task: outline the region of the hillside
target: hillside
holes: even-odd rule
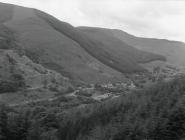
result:
[[[21,47],[21,48],[30,59],[36,63],[38,63],[47,68],[54,70],[71,79],[77,81],[84,81],[90,83],[104,82],[115,81],[120,81],[125,79],[123,73],[142,72],[146,70],[138,64],[143,63],[155,60],[166,60],[163,56],[145,52],[139,50],[113,37],[105,35],[99,38],[91,35],[88,35],[77,28],[74,27],[67,23],[62,22],[51,16],[47,14],[37,10],[13,5],[0,4],[1,14],[0,21],[3,25],[12,30],[15,35],[15,40]]]
[[[16,108],[12,108],[0,105],[0,126],[1,130],[0,137],[4,137],[6,139],[16,139],[21,140],[28,139],[33,140],[36,138],[39,140],[45,140],[49,139],[56,140],[123,140],[142,140],[146,139],[153,140],[181,140],[185,138],[184,132],[185,130],[185,105],[184,107],[185,99],[184,95],[185,83],[185,78],[183,77],[166,83],[160,83],[148,89],[132,92],[132,93],[123,95],[122,97],[111,100],[105,102],[97,103],[90,101],[85,103],[92,103],[88,105],[82,105],[77,107],[73,107],[76,103],[77,99],[62,97],[58,98],[58,100],[51,102],[44,102],[36,104],[28,105],[24,107]],[[70,104],[67,106],[64,104]]]
[[[161,39],[141,38],[132,35],[120,30],[90,27],[75,27],[52,16],[36,9],[7,4],[0,3],[0,140],[185,140],[185,51],[185,43]]]
[[[123,41],[116,37],[115,37],[105,31],[110,29],[97,28],[89,27],[78,27],[79,30],[85,33],[86,36],[90,36],[89,37],[99,41],[101,45],[99,46],[106,51],[107,51],[120,58],[123,62],[127,60],[131,60],[137,63],[145,63],[157,60],[161,61],[165,61],[165,57],[151,53],[147,53],[143,51],[139,50],[135,48],[130,45],[127,44]]]
[[[185,61],[185,43],[181,42],[168,40],[164,39],[160,39],[148,38],[137,37],[133,35],[127,33],[123,31],[115,29],[109,29],[84,27],[80,27],[81,30],[94,32],[94,31],[98,30],[100,33],[100,31],[105,34],[107,34],[121,40],[126,43],[140,50],[149,52],[165,56],[168,64],[171,64],[177,67],[184,67]]]
[[[160,60],[165,61],[165,58],[159,55],[155,55],[151,53],[147,53],[142,51],[140,51],[113,37],[104,34],[99,36],[95,35],[88,34],[78,29],[79,28],[75,29],[71,26],[59,21],[53,17],[51,15],[50,17],[44,13],[39,11],[36,11],[38,15],[46,21],[54,28],[60,32],[71,38],[80,44],[80,46],[84,48],[90,54],[99,60],[103,63],[123,73],[141,72],[145,70],[137,64],[140,63],[144,63],[149,62],[155,60]]]
[[[119,38],[129,44],[141,50],[144,50],[148,52],[151,52],[165,56],[167,58],[167,62],[174,65],[178,67],[179,66],[185,66],[184,64],[185,62],[185,54],[184,56],[185,50],[185,43],[181,42],[168,40],[162,39],[146,38],[136,37],[132,35],[130,35],[122,31],[116,30],[111,31],[113,32],[114,36],[118,37]]]

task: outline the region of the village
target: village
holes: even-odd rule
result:
[[[129,80],[129,81],[123,83],[123,82],[112,83],[102,84],[91,84],[87,87],[78,87],[76,91],[72,94],[70,95],[75,96],[83,96],[91,98],[95,100],[100,101],[106,100],[112,98],[119,97],[119,96],[124,94],[131,90],[137,89],[133,81]]]
[[[178,75],[182,76],[182,70],[167,65],[167,66],[160,68],[162,67],[154,67],[153,66],[152,71],[145,73],[140,73],[128,75],[127,74],[128,78],[129,79],[124,82],[120,82],[103,84],[91,84],[87,86],[80,86],[70,95],[74,96],[78,96],[91,98],[97,101],[102,101],[113,98],[116,98],[120,96],[128,93],[133,90],[143,89],[144,87],[148,87],[160,81],[167,81],[174,78],[180,76]]]

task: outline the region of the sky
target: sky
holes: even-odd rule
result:
[[[120,29],[127,32],[137,36],[154,38],[158,38],[174,40],[183,41],[185,42],[185,0],[0,0],[0,2],[10,3],[28,7],[36,8],[44,11],[58,18],[63,21],[67,22],[75,26],[90,26],[107,28]]]

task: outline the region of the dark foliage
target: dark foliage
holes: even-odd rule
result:
[[[11,80],[0,80],[0,93],[15,92],[25,87],[25,82],[23,77],[21,76],[23,75],[18,74],[14,74],[11,76]]]
[[[185,138],[185,98],[184,94],[185,88],[185,78],[179,78],[167,83],[160,83],[155,86],[148,89],[133,92],[120,98],[100,103],[96,103],[80,108],[71,109],[67,111],[59,108],[57,104],[49,106],[44,105],[24,107],[15,111],[11,110],[7,107],[2,105],[0,111],[0,138],[3,140],[12,140],[16,139],[23,140],[27,139],[30,140],[181,140]]]

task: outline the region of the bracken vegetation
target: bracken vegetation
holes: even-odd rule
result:
[[[16,47],[15,39],[15,35],[11,30],[4,26],[5,25],[0,24],[0,49],[11,49]]]
[[[5,80],[4,78],[4,80],[0,80],[0,94],[3,93],[11,92],[15,92],[20,90],[24,88],[25,86],[25,82],[23,77],[21,76],[23,75],[17,74],[12,74],[12,75],[9,80]]]
[[[160,60],[164,61],[167,60],[163,56],[145,52],[144,51],[140,51],[133,47],[128,45],[120,40],[112,36],[95,34],[94,36],[89,33],[87,34],[88,33],[82,31],[77,28],[75,28],[69,24],[64,22],[62,22],[50,15],[38,10],[35,10],[35,14],[40,18],[50,25],[53,29],[57,31],[78,43],[82,48],[92,56],[97,59],[104,64],[120,72],[126,73],[141,72],[145,71],[146,70],[137,63],[145,63],[156,60]]]
[[[9,20],[13,17],[13,5],[2,4],[1,2],[0,9],[0,23],[5,22]]]
[[[36,106],[22,107],[18,109],[12,109],[1,104],[0,115],[0,140],[26,140],[24,139],[32,140],[183,140],[185,137],[185,98],[184,94],[185,88],[185,78],[179,78],[170,82],[164,83],[160,83],[155,86],[148,89],[133,92],[118,99],[119,98],[100,103],[96,103],[73,109],[67,110],[57,107],[57,104],[49,106],[46,106],[41,104]]]

